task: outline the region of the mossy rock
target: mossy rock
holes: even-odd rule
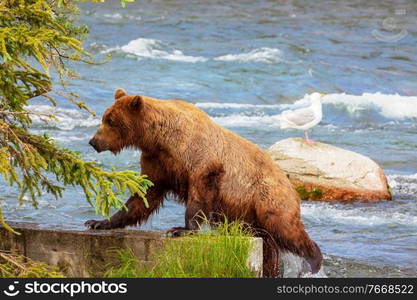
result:
[[[298,193],[302,201],[303,200],[308,200],[309,198],[309,192],[305,189],[306,188],[302,186],[298,186],[296,189],[296,190]]]
[[[310,199],[313,200],[319,200],[323,197],[323,193],[320,189],[316,188],[314,188],[310,193]]]
[[[310,191],[306,191],[308,190],[303,186],[298,186],[296,189],[302,201],[303,200],[311,200],[315,201],[320,200],[323,196],[323,192],[318,188],[314,188]]]

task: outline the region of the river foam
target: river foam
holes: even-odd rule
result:
[[[384,123],[391,121],[412,121],[417,118],[417,96],[411,96],[389,95],[378,93],[371,94],[367,93],[362,95],[334,94],[329,94],[323,97],[322,101],[324,109],[324,121],[326,121],[326,117],[337,122],[338,116],[343,117],[353,118],[360,122],[362,113],[365,121],[370,112],[380,117],[377,121]],[[309,94],[292,103],[274,104],[263,104],[227,103],[205,102],[195,103],[196,106],[206,111],[212,118],[217,123],[222,126],[229,127],[274,127],[279,128],[279,123],[276,117],[283,111],[289,109],[295,109],[309,105]],[[77,109],[69,109],[61,108],[45,105],[32,105],[27,108],[33,112],[52,113],[58,117],[58,121],[50,121],[49,125],[62,130],[71,130],[77,127],[93,127],[101,124],[99,119]],[[38,117],[34,117],[35,125],[39,123],[43,123]],[[330,114],[326,116],[326,111]],[[334,126],[339,126],[336,122]]]
[[[373,110],[377,112],[382,116],[388,119],[395,120],[400,120],[417,118],[417,96],[403,96],[396,94],[369,93],[365,93],[361,95],[350,95],[342,93],[344,94],[332,94],[326,95],[323,99],[323,103],[326,105],[332,105],[346,109],[348,113],[352,115],[358,112],[366,110]]]
[[[226,62],[251,63],[269,63],[273,64],[281,62],[288,62],[284,57],[284,53],[280,49],[264,47],[257,48],[246,52],[221,55],[216,57],[210,58],[199,56],[195,56],[185,55],[182,50],[174,49],[162,41],[160,40],[141,37],[130,41],[126,44],[122,46],[118,46],[105,49],[100,53],[106,53],[118,51],[133,55],[139,59],[161,59],[191,63],[206,62],[210,60]]]
[[[386,176],[388,177],[389,184],[394,193],[401,195],[407,195],[416,197],[417,193],[417,172],[416,174],[408,175],[390,175]]]
[[[140,38],[132,40],[128,43],[120,47],[119,46],[102,51],[102,53],[107,53],[115,51],[121,51],[125,53],[131,54],[140,59],[161,59],[175,61],[194,63],[199,62],[205,62],[207,59],[203,57],[185,55],[181,50],[175,49],[171,49],[161,41],[155,39]]]
[[[342,93],[340,94],[329,94],[324,96],[322,100],[324,111],[324,120],[328,117],[336,122],[338,120],[337,116],[345,117],[353,119],[358,122],[363,121],[369,121],[369,115],[376,115],[375,122],[385,123],[391,121],[411,121],[417,118],[417,96],[403,96],[396,94],[391,95],[379,93],[365,93],[361,95],[351,95]],[[264,105],[233,103],[217,103],[209,102],[195,103],[196,106],[208,112],[220,125],[227,126],[243,127],[250,126],[278,126],[276,116],[283,111],[289,109],[297,109],[309,105],[309,94],[306,94],[304,97],[292,103]]]
[[[403,211],[401,207],[395,208],[388,210],[383,207],[363,205],[355,206],[348,206],[338,203],[314,203],[302,202],[302,216],[316,223],[328,224],[328,226],[342,224],[349,224],[357,226],[361,226],[370,227],[374,226],[390,228],[394,226],[408,226],[413,227],[417,226],[417,217],[414,211]]]
[[[234,61],[246,63],[247,62],[251,62],[274,63],[278,63],[284,61],[284,57],[283,53],[280,49],[263,47],[262,48],[258,48],[248,52],[242,53],[233,54],[229,54],[221,56],[214,58],[214,60],[221,61]]]
[[[61,130],[67,131],[75,129],[77,127],[93,127],[98,126],[100,122],[99,118],[93,116],[84,111],[75,109],[71,109],[56,107],[48,105],[31,105],[27,107],[27,110],[36,113],[48,114],[52,114],[56,116],[56,120],[45,117],[33,116],[32,118],[34,127],[42,127],[55,128]],[[47,123],[44,121],[48,121]]]

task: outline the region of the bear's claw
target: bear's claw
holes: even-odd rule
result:
[[[84,225],[89,228],[88,229],[92,230],[96,230],[111,229],[110,222],[107,220],[98,221],[96,220],[89,220],[84,223]]]
[[[180,237],[188,234],[192,234],[195,232],[192,230],[188,229],[184,227],[173,227],[165,232],[167,236],[174,237]]]

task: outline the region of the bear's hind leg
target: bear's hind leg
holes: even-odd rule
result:
[[[302,272],[309,272],[316,273],[320,270],[323,258],[320,249],[314,241],[312,241],[304,229],[304,226],[300,219],[299,213],[290,214],[286,212],[280,213],[280,214],[275,211],[260,209],[257,213],[261,227],[268,231],[272,235],[280,249],[288,251],[298,255],[303,258],[308,262],[308,266],[304,265]]]
[[[276,278],[281,277],[280,266],[280,250],[274,238],[270,233],[263,229],[256,227],[253,230],[255,236],[262,238],[263,242],[263,277],[270,278]]]

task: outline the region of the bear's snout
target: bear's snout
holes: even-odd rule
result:
[[[99,154],[102,151],[98,145],[98,144],[95,138],[92,138],[89,142],[89,143]]]

